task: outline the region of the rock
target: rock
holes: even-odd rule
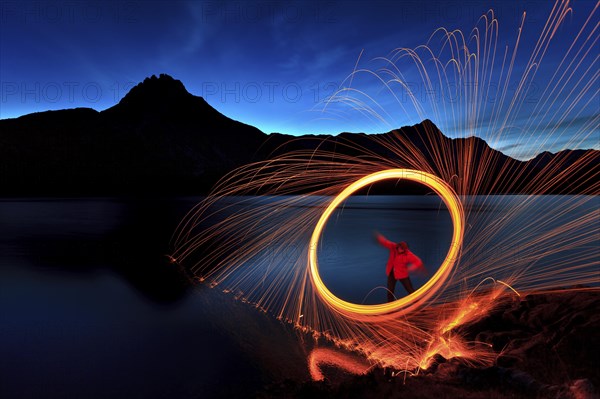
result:
[[[593,385],[590,380],[586,379],[580,379],[575,381],[569,386],[569,390],[571,394],[573,399],[598,399],[599,397],[598,393]]]
[[[447,359],[442,356],[443,355],[437,354],[431,359],[430,365],[426,371],[425,370],[426,374],[435,374],[437,371],[439,365],[447,362]]]
[[[435,377],[444,380],[449,380],[454,379],[455,376],[459,368],[458,364],[454,363],[444,363],[438,365],[435,375]]]

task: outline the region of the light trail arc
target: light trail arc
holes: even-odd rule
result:
[[[411,169],[389,169],[370,174],[352,183],[336,196],[323,212],[315,227],[311,237],[308,252],[308,264],[311,280],[319,296],[329,307],[346,316],[351,317],[369,315],[373,316],[410,311],[435,294],[436,290],[441,287],[451,273],[453,267],[459,257],[464,233],[464,214],[461,202],[454,190],[442,179],[430,173]],[[330,216],[341,203],[356,191],[371,184],[388,179],[399,179],[417,182],[430,188],[439,195],[446,205],[450,214],[453,224],[453,232],[450,247],[446,256],[438,270],[425,284],[410,295],[389,303],[371,305],[357,304],[340,299],[329,290],[320,277],[317,250],[323,230]]]

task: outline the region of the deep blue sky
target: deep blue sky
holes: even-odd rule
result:
[[[294,134],[352,131],[379,132],[418,122],[421,116],[409,111],[402,113],[369,79],[353,81],[353,87],[366,91],[389,113],[384,124],[372,123],[353,110],[337,116],[315,112],[352,71],[361,52],[360,67],[374,69],[381,65],[372,58],[389,55],[396,47],[413,47],[425,43],[433,31],[440,26],[470,32],[481,15],[491,8],[495,9],[500,25],[499,48],[514,44],[523,10],[528,12],[514,71],[517,76],[527,61],[553,6],[551,1],[504,2],[494,1],[324,1],[320,2],[234,1],[118,1],[98,2],[72,1],[1,1],[0,16],[0,75],[1,87],[0,118],[9,118],[36,111],[78,107],[107,108],[118,102],[131,86],[153,74],[166,73],[182,81],[191,93],[202,96],[219,111],[233,118],[256,126],[264,131]],[[556,109],[566,117],[550,120],[552,127],[538,121],[537,137],[547,130],[562,137],[549,139],[544,147],[537,138],[535,149],[559,149],[565,145],[598,148],[598,80],[595,56],[599,51],[597,42],[578,72],[591,68],[586,77],[592,84],[577,102],[577,110]],[[573,11],[559,29],[536,76],[535,90],[540,95],[579,29],[595,5],[595,1],[573,1]],[[512,121],[515,131],[522,131],[533,112],[539,112],[540,98],[532,93]],[[509,153],[524,143],[523,135],[507,131],[493,144]],[[431,117],[448,135],[457,136],[468,133],[456,131],[460,123]],[[482,111],[481,122],[470,132],[484,136],[492,131],[485,123],[486,113]],[[413,67],[402,71],[409,81],[421,81]],[[525,145],[516,156],[526,157],[531,146]],[[582,130],[597,129],[583,140]],[[592,25],[598,24],[598,11],[593,18]]]

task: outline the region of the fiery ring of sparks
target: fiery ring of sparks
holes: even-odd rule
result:
[[[462,204],[454,190],[443,180],[436,176],[422,171],[409,169],[389,169],[368,175],[352,183],[339,194],[334,199],[325,210],[318,221],[311,237],[308,253],[310,276],[313,284],[322,300],[331,307],[341,313],[349,316],[378,315],[401,311],[406,312],[432,296],[435,292],[447,279],[460,253],[465,225]],[[438,194],[447,206],[453,223],[453,234],[449,250],[443,262],[435,274],[421,287],[412,294],[389,303],[370,305],[357,304],[345,301],[337,297],[326,287],[320,276],[317,255],[317,250],[322,232],[331,214],[346,198],[356,191],[366,186],[382,180],[395,178],[408,180],[420,183],[430,188]]]

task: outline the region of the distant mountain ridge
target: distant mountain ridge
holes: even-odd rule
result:
[[[267,159],[270,155],[287,151],[320,149],[353,155],[353,148],[361,146],[376,154],[393,159],[398,156],[381,143],[401,137],[432,160],[432,146],[444,148],[452,162],[466,151],[475,168],[483,161],[493,159],[494,163],[486,171],[485,179],[498,182],[508,170],[519,180],[506,185],[480,184],[480,193],[500,193],[527,192],[529,180],[541,177],[549,171],[558,175],[562,172],[548,166],[560,159],[559,170],[574,166],[569,181],[580,182],[570,189],[564,178],[556,187],[549,187],[548,193],[574,193],[595,191],[599,185],[599,150],[563,151],[557,154],[543,153],[528,162],[517,161],[489,147],[485,141],[475,137],[460,139],[449,139],[430,121],[426,120],[417,125],[377,135],[343,133],[336,136],[291,136],[280,134],[267,135],[255,127],[231,119],[218,112],[201,97],[190,94],[181,82],[165,74],[147,78],[133,88],[118,104],[101,112],[87,108],[40,112],[0,121],[0,196],[34,195],[102,195],[155,193],[167,195],[204,194],[226,173],[249,162]],[[576,171],[583,158],[592,167]],[[463,165],[449,165],[459,170]]]

